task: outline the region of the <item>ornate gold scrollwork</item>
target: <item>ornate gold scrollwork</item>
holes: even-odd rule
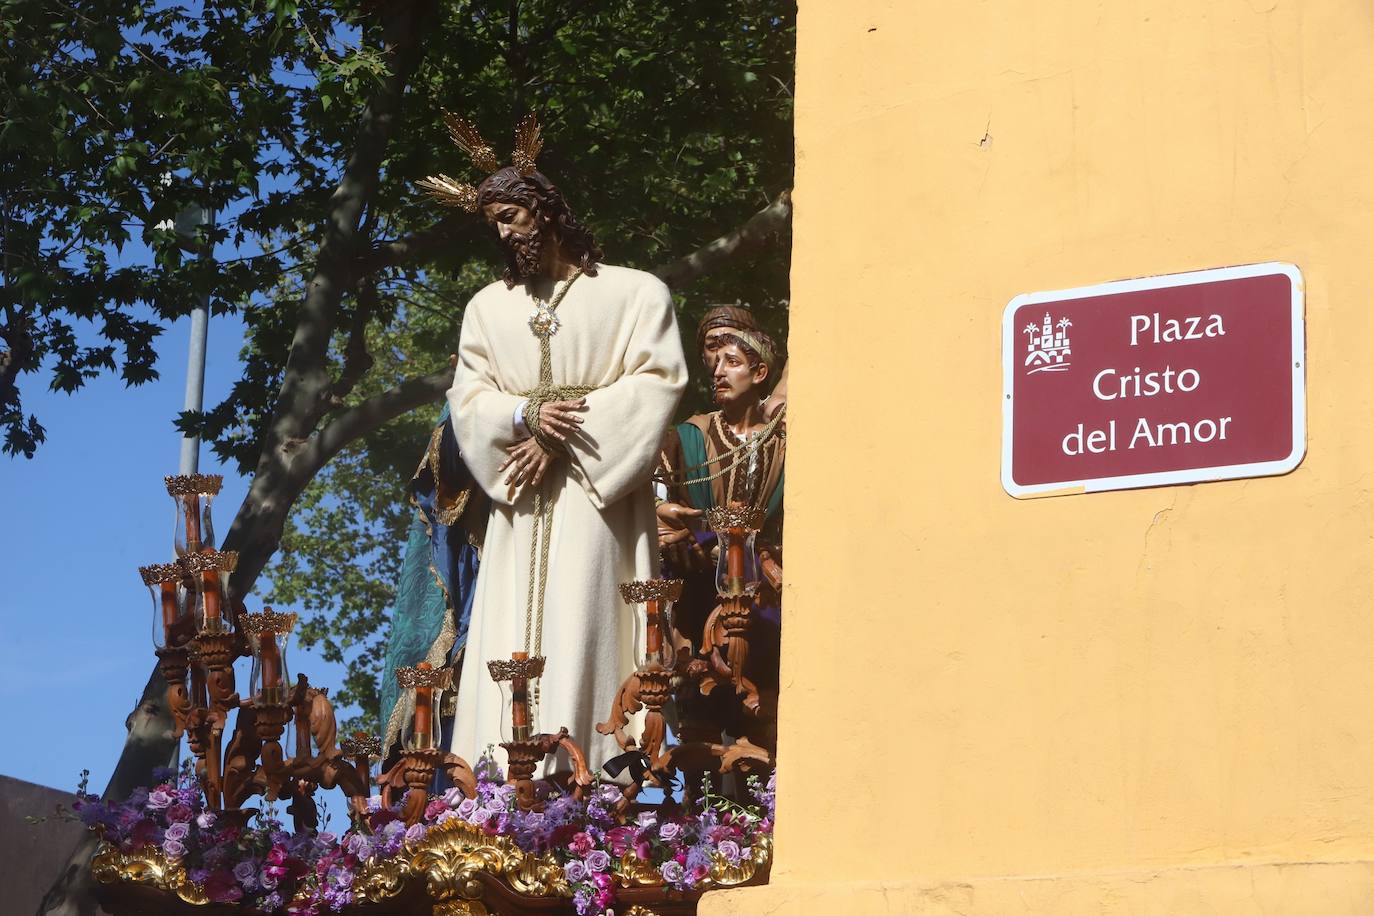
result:
[[[403,889],[407,879],[410,875],[409,864],[403,857],[381,862],[369,863],[359,870],[353,885],[354,892],[358,899],[368,903],[379,903],[390,897],[398,896]]]
[[[92,874],[96,881],[106,884],[123,883],[143,884],[174,895],[183,901],[195,905],[206,905],[209,900],[202,888],[190,881],[179,860],[169,859],[156,846],[148,846],[126,854],[103,840],[91,862]]]
[[[764,867],[772,858],[772,837],[765,835],[758,838],[752,848],[752,853],[749,858],[740,860],[738,864],[732,865],[723,857],[716,855],[710,871],[710,877],[713,883],[720,887],[732,887],[746,883],[754,877],[760,868]]]

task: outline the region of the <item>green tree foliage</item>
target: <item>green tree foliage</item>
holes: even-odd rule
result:
[[[0,267],[0,419],[6,452],[32,456],[44,440],[43,423],[24,408],[22,388],[38,381],[71,393],[101,372],[118,372],[131,385],[156,377],[154,341],[164,326],[208,296],[214,313],[238,312],[248,328],[242,377],[224,402],[178,420],[254,479],[227,539],[242,554],[236,582],[246,592],[283,545],[271,574],[273,600],[296,601],[315,613],[304,634],[331,654],[362,651],[344,694],[370,715],[376,703],[366,680],[375,663],[408,510],[401,495],[437,406],[447,381],[463,302],[496,271],[496,251],[484,226],[466,214],[443,213],[414,190],[413,180],[436,171],[467,176],[467,164],[443,134],[439,112],[448,107],[475,122],[503,155],[520,114],[536,110],[548,141],[540,161],[599,236],[611,262],[657,270],[677,292],[687,335],[706,303],[741,299],[755,304],[779,332],[785,324],[790,206],[794,6],[786,0],[540,0],[297,4],[294,0],[149,4],[127,0],[0,0]],[[177,232],[171,221],[193,204],[210,208],[218,219],[192,235]]]

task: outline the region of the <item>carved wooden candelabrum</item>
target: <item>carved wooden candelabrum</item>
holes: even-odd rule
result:
[[[186,735],[209,808],[241,820],[247,814],[240,807],[253,794],[271,800],[290,797],[297,826],[314,826],[317,815],[311,795],[317,786],[344,788],[356,813],[365,810],[368,782],[335,746],[335,715],[324,691],[312,688],[302,675],[293,686],[288,679],[285,656],[287,639],[296,617],[267,610],[251,615],[232,599],[231,582],[238,554],[215,548],[210,506],[221,485],[220,476],[196,474],[165,478],[176,507],[175,562],[139,568],[154,601],[154,640],[177,735]],[[236,690],[234,664],[238,658],[253,655],[249,700],[242,700]],[[294,753],[287,758],[282,743],[291,724],[295,725]],[[233,730],[227,748],[223,744],[233,713]]]
[[[663,710],[672,699],[674,677],[679,660],[673,633],[673,604],[680,598],[684,583],[682,579],[655,579],[622,583],[619,587],[623,600],[631,607],[635,623],[636,669],[623,683],[618,692],[608,720],[595,726],[601,734],[613,736],[623,751],[641,751],[649,783],[659,786],[666,736],[666,721]],[[631,717],[643,709],[641,736],[637,740],[626,732]]]
[[[515,787],[517,804],[524,810],[537,810],[542,806],[536,794],[534,774],[545,759],[560,750],[566,753],[573,769],[567,780],[573,795],[580,798],[594,781],[583,752],[564,726],[555,733],[539,732],[537,725],[538,706],[530,702],[531,693],[537,694],[537,685],[545,666],[545,657],[530,657],[526,652],[514,652],[509,660],[493,660],[488,663],[489,673],[501,688],[503,740],[501,746],[507,753],[507,782]]]
[[[706,622],[702,640],[702,650],[710,669],[700,681],[701,692],[709,693],[721,682],[727,681],[733,685],[746,710],[757,713],[760,701],[757,688],[745,673],[749,655],[749,639],[754,603],[762,578],[755,547],[757,533],[764,520],[764,510],[737,505],[711,508],[706,514],[707,524],[716,532],[720,546],[716,576],[719,603]]]
[[[438,712],[442,692],[451,687],[452,668],[435,669],[425,661],[417,666],[397,668],[396,676],[403,693],[401,701],[413,707],[413,714],[401,732],[402,750],[400,758],[380,779],[384,804],[391,805],[399,793],[406,793],[401,815],[406,824],[416,824],[422,817],[436,773],[442,769],[454,784],[469,798],[476,796],[476,777],[464,759],[442,749],[442,734]]]

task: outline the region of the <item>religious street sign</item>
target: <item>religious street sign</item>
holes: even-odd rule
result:
[[[1008,304],[1003,315],[1003,394],[1002,483],[1008,494],[1021,498],[1280,474],[1293,470],[1305,455],[1303,280],[1296,265],[1272,262],[1121,281],[1080,288],[1019,295]]]

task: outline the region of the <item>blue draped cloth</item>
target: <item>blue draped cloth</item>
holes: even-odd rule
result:
[[[436,668],[455,664],[465,647],[478,568],[478,551],[469,538],[472,526],[462,524],[469,519],[485,520],[484,497],[463,462],[445,406],[434,429],[419,466],[409,486],[410,500],[417,510],[409,532],[398,583],[380,689],[380,705],[384,757],[399,739],[400,727],[413,713],[413,707],[404,703],[396,679],[396,669],[427,661]]]

